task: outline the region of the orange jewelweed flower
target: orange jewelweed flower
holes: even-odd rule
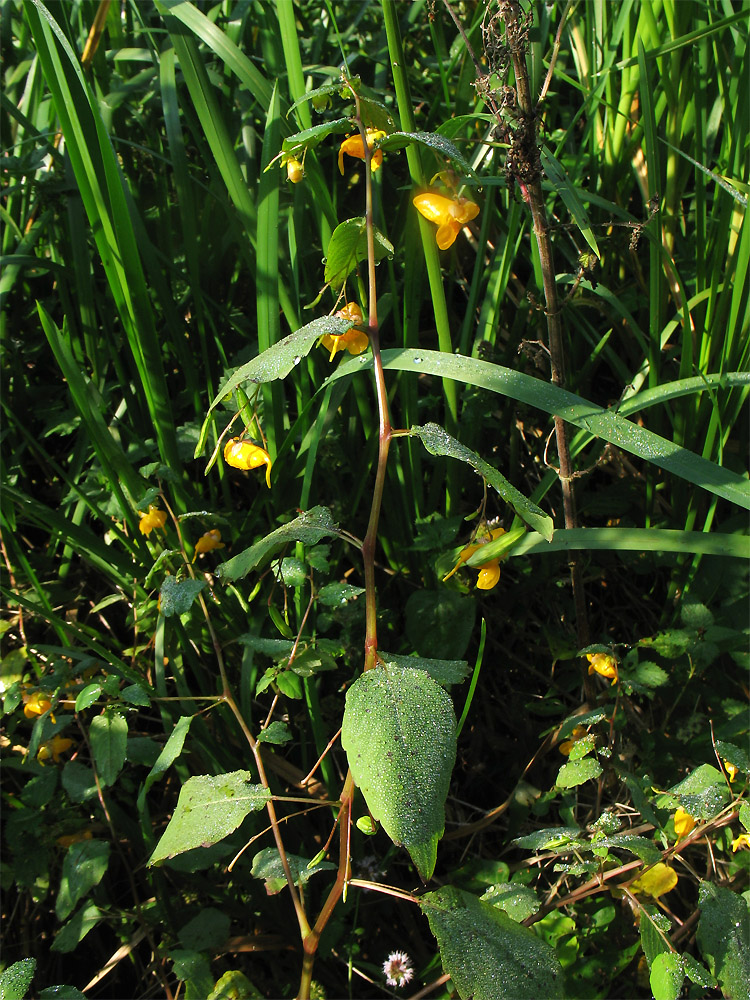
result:
[[[355,326],[341,335],[326,335],[321,338],[321,344],[330,352],[329,361],[333,360],[336,352],[346,350],[352,355],[358,355],[365,351],[369,345],[369,337],[364,331]],[[333,315],[348,320],[360,325],[364,322],[362,310],[356,302],[347,303]]]
[[[287,171],[287,175],[290,182],[296,184],[303,180],[305,175],[304,166],[296,157],[291,155],[286,158],[282,158],[282,166],[286,165]]]
[[[69,738],[63,737],[58,734],[54,736],[51,740],[42,744],[39,748],[37,755],[37,759],[42,762],[51,758],[54,763],[59,763],[61,755],[75,745],[73,740]]]
[[[588,674],[596,673],[610,680],[613,685],[618,682],[618,675],[617,664],[615,658],[609,654],[603,653],[586,654],[589,662]]]
[[[506,532],[503,528],[498,527],[488,532],[483,538],[470,544],[462,549],[455,566],[443,579],[445,581],[450,577],[477,551],[489,542],[495,540]],[[496,558],[478,566],[479,572],[479,577],[476,585],[478,589],[488,590],[493,588],[498,583],[500,576],[500,559]]]
[[[235,468],[246,470],[254,469],[265,464],[267,468],[266,473],[266,481],[269,489],[271,485],[270,478],[272,463],[268,452],[259,446],[246,441],[242,441],[238,438],[232,438],[227,443],[224,450],[224,459],[227,464]]]
[[[195,562],[196,558],[200,554],[218,549],[224,548],[225,544],[221,540],[221,533],[219,529],[211,529],[199,538],[195,546],[194,556],[192,562]]]
[[[576,726],[570,734],[570,738],[562,742],[559,746],[559,752],[565,756],[569,755],[574,745],[587,734],[587,729],[583,726]]]
[[[30,719],[42,716],[51,708],[51,701],[48,693],[40,691],[34,693],[25,701],[24,708],[24,713],[25,717]],[[53,723],[56,721],[53,714],[49,714]]]
[[[732,782],[735,780],[736,776],[739,772],[739,770],[736,766],[722,758],[722,762],[725,769],[729,778],[729,781]]]
[[[167,512],[159,509],[153,505],[149,504],[148,513],[139,512],[140,519],[139,528],[141,533],[147,536],[155,529],[163,529],[167,519]]]
[[[87,828],[76,833],[67,835],[62,835],[56,839],[56,843],[62,847],[66,848],[83,841],[93,839],[93,832]]]
[[[338,157],[339,172],[344,175],[344,154],[365,160],[364,145],[361,134],[357,133],[346,137],[340,146]],[[386,133],[381,130],[369,128],[366,130],[367,146],[371,151],[376,142],[386,137]],[[379,148],[371,154],[371,168],[373,172],[377,171],[383,162],[383,152]]]
[[[438,225],[436,240],[439,249],[444,250],[452,246],[464,226],[478,215],[480,210],[478,205],[471,201],[462,197],[450,198],[436,192],[428,191],[413,197],[413,203],[419,212],[425,219]]]
[[[732,841],[732,849],[733,853],[742,848],[750,848],[750,836],[746,833],[742,833]]]
[[[681,808],[677,808],[674,817],[674,826],[678,841],[685,837],[696,825],[695,820],[692,816]]]

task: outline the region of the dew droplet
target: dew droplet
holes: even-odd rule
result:
[[[413,363],[418,364],[422,363],[423,360],[421,356],[414,356],[412,359]]]
[[[299,356],[295,356],[293,360],[293,362],[295,366],[299,365],[301,361],[301,357]]]

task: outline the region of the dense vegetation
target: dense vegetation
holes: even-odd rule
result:
[[[3,0],[0,21],[3,63],[2,442],[3,947],[0,997],[303,997],[570,998],[750,996],[747,613],[750,278],[747,8],[730,0],[565,3],[249,0]]]

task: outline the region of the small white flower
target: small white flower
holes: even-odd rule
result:
[[[400,987],[408,983],[413,977],[414,971],[411,965],[411,958],[404,952],[396,951],[389,954],[388,958],[383,964],[383,971],[386,976],[386,983],[391,986]]]

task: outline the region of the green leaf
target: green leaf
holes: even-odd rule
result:
[[[153,784],[164,774],[181,752],[192,721],[192,716],[182,716],[178,720],[165,744],[145,780],[143,795],[147,793]]]
[[[104,715],[97,716],[91,720],[89,735],[98,775],[103,785],[109,786],[114,783],[125,762],[128,730],[126,718],[117,711],[107,711]]]
[[[222,975],[209,995],[207,1000],[264,1000],[263,995],[240,970],[229,970]]]
[[[282,151],[298,157],[307,149],[314,148],[332,134],[344,134],[352,131],[352,124],[348,118],[341,118],[316,125],[287,137],[282,140]],[[322,93],[327,88],[319,88]],[[305,95],[305,98],[313,95]]]
[[[634,854],[648,864],[654,864],[661,860],[663,854],[654,843],[646,838],[628,834],[623,834],[605,837],[592,842],[592,846],[597,847],[602,846],[626,850]]]
[[[436,591],[417,591],[411,594],[407,600],[405,610],[406,633],[410,643],[420,656],[432,659],[459,659],[464,656],[473,631],[476,614],[476,600],[447,589]]]
[[[718,740],[716,742],[716,751],[721,758],[731,764],[739,770],[746,774],[750,774],[750,759],[746,751],[730,743]]]
[[[740,806],[739,813],[739,819],[746,831],[750,831],[750,806],[747,802],[743,802]]]
[[[640,931],[641,944],[650,970],[656,957],[670,951],[668,940],[665,936],[669,934],[670,928],[670,921],[665,915],[660,913],[653,904],[645,904],[641,912]]]
[[[701,953],[720,985],[723,995],[731,1000],[747,1000],[750,996],[750,916],[745,898],[729,889],[703,881],[699,887],[699,905],[701,913],[696,936]]]
[[[185,614],[189,611],[198,595],[207,585],[207,581],[188,579],[178,581],[174,576],[166,575],[160,590],[160,613],[166,617]]]
[[[62,783],[63,787],[73,801],[79,803],[84,802],[98,794],[93,769],[76,761],[67,761],[63,767],[62,776]]]
[[[292,736],[286,723],[278,721],[274,721],[266,728],[260,731],[257,737],[257,742],[261,743],[265,742],[277,745],[283,745],[291,740]]]
[[[197,847],[207,847],[225,838],[237,828],[249,813],[263,808],[270,798],[270,792],[261,785],[250,783],[252,776],[249,771],[241,770],[216,776],[199,776],[190,778],[181,788],[176,809],[154,852],[148,862],[149,866]]]
[[[472,669],[466,660],[459,659],[453,660],[432,659],[421,657],[401,655],[379,651],[379,656],[386,667],[411,668],[425,671],[444,688],[465,681]]]
[[[600,257],[600,252],[586,211],[579,197],[578,192],[571,182],[564,168],[547,148],[543,146],[540,151],[542,166],[552,184],[559,194],[584,238],[596,255]]]
[[[318,594],[318,600],[324,605],[330,607],[339,607],[345,605],[350,601],[355,599],[366,591],[364,588],[345,583],[333,582],[322,587]]]
[[[554,528],[552,518],[524,496],[495,469],[471,450],[460,443],[437,424],[429,423],[422,426],[411,427],[409,435],[419,437],[427,451],[433,455],[450,457],[468,464],[493,487],[523,520],[548,540],[552,539]]]
[[[200,951],[219,949],[228,940],[231,924],[231,919],[228,914],[213,907],[204,907],[195,917],[182,927],[178,933],[180,942],[185,949]]]
[[[586,713],[568,717],[562,725],[559,736],[561,741],[570,737],[574,729],[578,726],[588,726],[597,723],[608,716],[608,707],[602,707]]]
[[[368,247],[366,220],[363,216],[346,220],[338,225],[331,236],[327,251],[325,270],[325,281],[337,292],[343,287],[349,275],[360,261],[367,259]],[[378,229],[374,229],[374,248],[376,264],[385,257],[392,257],[395,252],[393,246]]]
[[[430,149],[441,157],[445,157],[453,161],[465,175],[476,176],[475,172],[469,162],[453,143],[443,135],[438,133],[420,132],[404,132],[398,131],[391,133],[376,144],[378,148],[388,151],[400,149],[412,144],[417,144]]]
[[[540,907],[541,903],[532,887],[518,883],[506,883],[495,884],[481,896],[481,900],[504,910],[511,919],[520,923],[537,911]]]
[[[43,989],[39,994],[39,1000],[87,1000],[86,996],[75,987],[68,985],[58,985]]]
[[[210,963],[205,955],[198,950],[173,950],[168,956],[173,960],[173,971],[175,976],[185,984],[185,1000],[204,1000],[212,989],[214,981],[211,972]]]
[[[443,968],[450,976],[462,1000],[553,1000],[563,997],[563,973],[554,949],[528,929],[515,922],[501,910],[451,886],[447,886],[421,897],[419,903],[438,942]]]
[[[0,975],[0,1000],[23,1000],[33,978],[36,967],[36,958],[26,958],[14,963],[6,968]]]
[[[451,700],[442,688],[424,671],[409,669],[390,671],[382,666],[362,674],[347,692],[341,738],[355,782],[361,789],[370,812],[396,844],[407,848],[424,882],[431,877],[436,862],[438,841],[443,834],[445,822],[444,806],[456,753],[456,722]]]
[[[150,699],[148,691],[142,686],[138,684],[132,684],[124,687],[120,693],[121,698],[128,703],[139,706],[146,707],[150,706]]]
[[[92,683],[83,688],[76,697],[75,706],[75,711],[80,712],[91,706],[98,698],[102,689],[100,684],[96,683]]]
[[[298,587],[303,585],[307,578],[307,566],[303,561],[293,557],[284,557],[281,562],[280,570],[281,578],[285,586],[292,587]]]
[[[93,903],[88,903],[77,912],[58,932],[51,946],[52,951],[67,953],[74,950],[80,942],[104,916],[103,912]]]
[[[698,767],[682,781],[668,790],[667,795],[674,800],[689,814],[697,819],[711,819],[722,809],[728,800],[729,794],[723,774],[711,765],[703,764]]]
[[[650,978],[650,983],[653,994],[654,1000],[677,1000],[680,994],[684,977],[683,963],[680,955],[670,952],[665,952],[656,956],[651,967]]]
[[[216,575],[226,582],[235,581],[244,577],[272,553],[293,541],[300,541],[307,545],[314,545],[323,537],[337,535],[338,528],[328,508],[316,506],[273,531],[258,542],[234,556],[217,568]]]
[[[682,958],[686,975],[694,983],[707,989],[715,988],[717,984],[716,980],[703,965],[698,962],[689,953],[683,953]]]
[[[697,603],[687,603],[682,606],[680,616],[683,626],[688,629],[696,630],[709,628],[714,622],[714,616],[703,604]]]
[[[582,831],[578,828],[566,827],[557,827],[540,830],[520,838],[513,839],[513,843],[533,851],[548,850],[563,846],[567,850],[569,845],[574,844],[578,846],[583,842],[579,840]]]
[[[256,854],[253,860],[251,872],[253,877],[265,880],[267,893],[272,895],[277,893],[286,886],[287,882],[282,862],[278,850],[274,848],[267,848]],[[287,853],[287,859],[292,876],[296,885],[304,885],[311,877],[319,872],[329,870],[336,870],[336,866],[330,862],[322,861],[308,868],[311,859]]]
[[[592,733],[585,736],[580,739],[575,741],[568,755],[568,761],[573,762],[583,759],[596,748],[596,735]]]
[[[602,772],[602,767],[595,758],[589,757],[580,760],[567,763],[560,768],[555,784],[561,788],[570,788],[575,787],[587,781],[598,777]]]
[[[669,676],[666,671],[655,663],[645,661],[636,663],[634,666],[620,670],[620,680],[637,691],[639,688],[648,690],[668,684]]]
[[[92,839],[71,845],[64,859],[61,881],[55,908],[56,915],[60,921],[65,920],[73,911],[78,902],[86,896],[92,887],[98,885],[106,872],[109,860],[110,846],[107,842]]]

